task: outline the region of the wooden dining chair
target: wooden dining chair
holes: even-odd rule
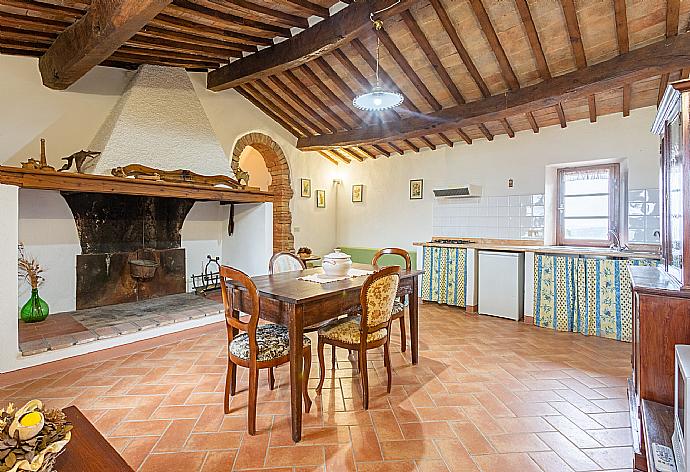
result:
[[[390,357],[390,335],[391,315],[399,284],[399,266],[385,268],[369,276],[360,290],[361,315],[353,317],[348,317],[337,320],[318,331],[318,354],[320,369],[320,378],[316,393],[320,396],[325,378],[324,345],[329,344],[334,347],[339,347],[352,351],[357,351],[364,409],[368,409],[369,401],[367,361],[367,351],[384,345],[384,362],[387,369],[387,392],[391,393],[392,377],[392,371]]]
[[[269,262],[269,274],[280,273],[285,272],[305,270],[307,267],[305,262],[298,256],[293,253],[284,251],[273,254]]]
[[[393,307],[392,320],[399,320],[401,337],[401,351],[405,353],[407,343],[406,336],[405,309],[409,304],[407,296],[396,298],[396,300]],[[378,268],[378,262],[381,257],[385,255],[396,255],[402,257],[405,262],[405,270],[410,271],[411,269],[411,259],[408,251],[398,248],[385,248],[378,251],[374,256],[371,264]]]
[[[229,413],[229,397],[236,394],[236,373],[238,365],[249,369],[248,431],[250,435],[256,435],[256,412],[259,369],[275,367],[289,362],[290,346],[288,328],[277,324],[258,324],[260,316],[260,306],[258,290],[248,275],[231,267],[221,266],[220,270],[221,288],[226,320],[228,353],[228,364],[225,387],[224,406],[225,415]],[[307,390],[311,361],[311,352],[310,339],[304,336],[303,365],[303,396],[306,412],[310,411],[311,403]],[[249,314],[248,322],[240,321],[237,306],[241,306],[242,311]],[[234,287],[229,290],[227,283],[228,279],[244,288]],[[244,299],[249,301],[248,306],[241,303],[243,292],[246,292]]]

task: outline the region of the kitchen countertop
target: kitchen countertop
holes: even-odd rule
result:
[[[659,253],[636,251],[617,251],[604,248],[577,247],[567,246],[554,246],[532,245],[527,244],[523,245],[492,243],[480,243],[454,244],[431,242],[414,242],[414,246],[465,248],[480,250],[489,250],[515,252],[531,252],[545,254],[586,255],[604,257],[628,259],[660,259]]]

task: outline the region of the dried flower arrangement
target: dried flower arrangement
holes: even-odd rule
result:
[[[70,440],[72,427],[61,410],[53,409],[44,409],[42,402],[33,399],[17,411],[11,403],[6,409],[0,409],[0,472],[19,472],[23,471],[40,472],[49,472],[53,471],[55,460]]]
[[[18,262],[19,276],[20,278],[26,280],[31,285],[32,289],[36,289],[44,282],[44,277],[42,276],[43,270],[38,262],[32,257],[27,256],[24,249],[23,243],[20,243],[18,248],[19,254]]]

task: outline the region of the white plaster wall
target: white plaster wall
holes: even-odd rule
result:
[[[202,273],[207,260],[207,254],[214,258],[222,256],[223,233],[227,234],[227,213],[218,202],[196,202],[186,218],[181,231],[181,245],[186,251],[186,270],[187,290],[192,292],[192,274],[198,275]]]
[[[0,226],[0,321],[2,328],[0,332],[0,372],[5,372],[12,369],[16,362],[19,355],[18,350],[18,311],[16,302],[18,287],[17,271],[18,219],[18,188],[0,184],[0,214],[2,222]]]
[[[239,159],[239,168],[250,174],[248,185],[253,187],[257,187],[264,191],[268,191],[269,186],[272,182],[272,178],[262,155],[257,150],[250,146],[247,146],[242,152]]]
[[[86,148],[112,108],[119,99],[131,77],[133,72],[99,66],[93,69],[67,91],[55,91],[43,86],[38,69],[38,60],[33,58],[0,55],[0,148],[0,163],[14,166],[30,157],[38,158],[40,153],[40,137],[46,138],[48,163],[56,167],[62,166],[61,158]]]
[[[268,263],[272,255],[273,240],[272,233],[272,219],[273,205],[269,203],[262,203],[258,204],[241,204],[235,206],[235,230],[232,236],[228,236],[227,231],[223,236],[221,263],[241,270],[251,276],[267,274],[268,268]]]
[[[21,189],[19,193],[19,241],[24,244],[26,253],[36,259],[44,270],[45,283],[40,287],[41,297],[49,304],[51,313],[70,311],[76,309],[76,256],[82,252],[74,218],[64,198],[56,191]],[[21,308],[30,295],[31,289],[28,283],[23,281],[19,283],[18,304]]]
[[[629,167],[628,182],[631,189],[658,187],[658,139],[649,130],[655,114],[653,107],[633,111],[628,119],[618,115],[600,117],[597,123],[592,124],[587,121],[570,122],[565,130],[558,127],[542,128],[539,134],[521,132],[513,139],[498,135],[492,143],[480,139],[470,146],[457,144],[454,148],[442,147],[436,150],[387,159],[382,157],[359,164],[340,167],[345,193],[338,201],[338,245],[379,247],[394,245],[409,248],[413,242],[429,240],[433,235],[433,189],[462,184],[480,184],[484,196],[505,196],[544,193],[546,167],[553,164],[608,159],[626,159]],[[409,200],[409,179],[424,179],[424,200]],[[353,184],[365,184],[365,203],[351,204],[348,192]],[[506,182],[514,178],[514,187],[509,189]],[[366,220],[366,230],[361,224]]]

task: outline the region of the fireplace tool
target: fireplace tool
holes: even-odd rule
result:
[[[219,257],[212,258],[210,255],[207,255],[208,262],[205,264],[202,275],[192,275],[192,281],[193,287],[197,294],[202,295],[207,292],[220,289],[220,268]]]

